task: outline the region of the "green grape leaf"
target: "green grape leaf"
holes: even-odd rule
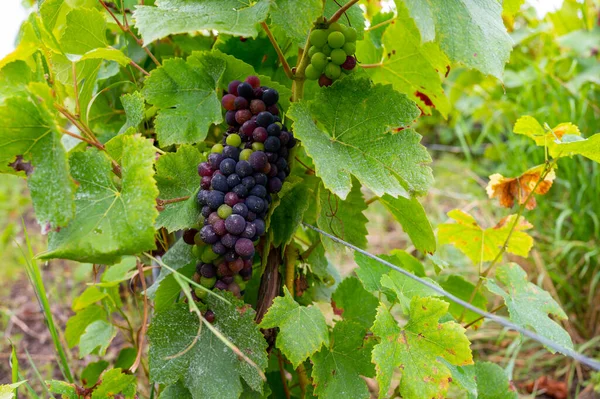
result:
[[[106,20],[103,12],[97,9],[85,8],[74,9],[69,12],[66,17],[66,25],[59,41],[63,51],[67,54],[77,54],[82,55],[93,49],[107,47],[106,34]]]
[[[466,390],[469,399],[518,399],[518,394],[513,389],[505,372],[501,367],[493,363],[487,362],[478,362],[473,365],[461,366],[454,366],[444,361],[447,367],[451,370],[453,381]]]
[[[476,2],[464,0],[431,0],[424,2],[417,0],[403,0],[421,33],[421,37],[424,42],[436,41],[451,61],[462,63],[471,68],[477,69],[485,74],[492,75],[500,79],[505,65],[509,60],[510,53],[512,49],[512,41],[505,28],[501,17],[502,9],[502,4],[496,0],[483,0]],[[395,0],[399,10],[403,6],[399,0]]]
[[[540,335],[569,349],[573,348],[572,340],[567,332],[555,321],[549,317],[551,315],[560,320],[564,320],[568,317],[550,294],[534,284],[527,281],[527,274],[520,266],[514,263],[510,263],[499,267],[495,271],[496,279],[506,287],[502,289],[495,280],[488,279],[486,285],[489,291],[503,297],[510,314],[510,319],[515,323],[525,328],[531,328]],[[548,348],[552,353],[554,351]]]
[[[279,328],[279,332],[276,339],[276,345],[291,363],[295,367],[302,363],[305,359],[320,349],[322,345],[329,345],[329,337],[328,328],[324,317],[319,308],[312,306],[300,306],[293,298],[285,286],[284,288],[284,296],[275,298],[273,303],[264,317],[260,324],[260,328]],[[297,338],[302,336],[302,340]]]
[[[75,186],[69,174],[69,168],[66,152],[61,142],[61,134],[54,118],[44,105],[31,98],[19,97],[7,98],[0,107],[0,169],[4,170],[8,164],[14,162],[17,156],[21,155],[25,161],[30,161],[33,167],[33,171],[28,178],[28,184],[37,219],[42,226],[49,224],[53,228],[65,226],[74,215],[75,207],[74,198]]]
[[[138,91],[132,93],[123,95],[120,99],[126,114],[126,121],[122,128],[119,130],[119,134],[123,134],[127,130],[130,128],[137,128],[144,119],[145,107],[143,95]]]
[[[112,266],[108,266],[102,275],[101,282],[96,285],[103,287],[113,287],[118,286],[121,282],[126,281],[133,277],[135,273],[132,269],[136,268],[136,258],[129,256],[123,258],[120,262]]]
[[[120,369],[116,368],[107,371],[102,376],[102,382],[93,392],[91,398],[94,399],[103,399],[116,396],[123,397],[125,399],[133,399],[136,395],[136,375],[126,374]]]
[[[550,146],[550,155],[556,158],[566,156],[580,155],[599,163],[600,163],[600,132],[585,139],[581,138],[576,138],[579,136],[569,137],[571,141],[566,141],[566,135],[561,143],[556,143]]]
[[[321,15],[322,7],[322,0],[274,0],[271,7],[270,17],[273,24],[277,26],[300,47],[303,47],[306,41],[308,33],[312,26],[314,21]]]
[[[318,190],[319,204],[319,213],[317,219],[317,226],[324,231],[361,248],[365,248],[367,243],[367,237],[368,232],[366,226],[368,219],[364,216],[363,211],[367,208],[361,192],[360,184],[355,180],[352,189],[348,196],[343,200],[320,185]],[[323,244],[327,252],[333,252],[342,250],[347,248],[326,237],[322,237]]]
[[[520,10],[521,6],[524,4],[525,0],[504,0],[503,3],[503,14],[509,15],[511,16],[517,14]]]
[[[390,133],[391,128],[407,127],[419,114],[418,108],[406,96],[395,91],[390,86],[372,85],[367,78],[352,75],[336,82],[331,86],[320,90],[312,101],[301,101],[293,104],[287,115],[294,120],[293,129],[296,136],[302,141],[307,153],[314,161],[316,174],[321,177],[326,188],[344,200],[352,188],[352,175],[356,176],[361,184],[380,196],[386,193],[395,196],[411,193],[424,193],[433,181],[431,170],[426,165],[431,159],[425,148],[419,143],[421,136],[411,129]]]
[[[311,195],[314,195],[312,190],[305,184],[296,184],[291,190],[282,196],[283,189],[279,195],[281,199],[278,205],[275,209],[270,219],[269,226],[273,239],[272,243],[276,247],[289,244],[293,238],[295,232],[300,225],[305,212],[309,207]]]
[[[155,122],[159,143],[163,147],[173,144],[194,143],[204,140],[211,124],[222,122],[221,106],[216,91],[217,85],[225,69],[226,64],[223,60],[216,57],[200,55],[209,53],[195,53],[185,61],[179,57],[165,60],[161,67],[154,69],[146,79],[142,92],[147,102],[155,106],[159,109]]]
[[[450,108],[449,101],[444,92],[440,73],[445,73],[449,67],[449,61],[436,43],[422,43],[419,31],[403,5],[398,3],[398,19],[385,30],[382,37],[383,51],[384,57],[377,60],[378,67],[368,69],[375,82],[392,84],[395,89],[407,95],[421,107],[427,114],[431,114],[431,108],[435,108],[446,118]]]
[[[164,205],[164,209],[160,213],[156,221],[156,228],[165,227],[169,232],[191,227],[198,224],[200,213],[200,209],[197,203],[196,198],[199,187],[199,177],[197,171],[197,165],[206,159],[195,147],[188,145],[182,145],[173,153],[167,153],[159,157],[156,163],[156,179],[161,201],[189,196],[187,200]]]
[[[82,61],[94,59],[99,59],[107,61],[112,61],[116,62],[122,66],[128,66],[132,60],[119,50],[109,47],[106,48],[98,48],[91,50],[84,54],[81,58],[75,57],[69,57],[74,61]]]
[[[427,253],[433,253],[436,249],[436,242],[434,232],[423,207],[415,196],[408,199],[402,196],[395,198],[389,195],[385,195],[379,200],[392,215],[402,226],[403,230],[407,233],[416,248],[421,251]]]
[[[364,288],[360,281],[354,277],[348,277],[341,282],[332,296],[332,304],[335,313],[339,315],[345,320],[352,321],[357,323],[366,329],[371,327],[375,319],[379,300]]]
[[[404,313],[407,314],[410,312],[410,308],[413,298],[440,296],[442,295],[419,282],[392,269],[388,274],[381,276],[381,285],[386,288],[392,291],[399,302]],[[426,277],[420,277],[424,280],[438,287],[440,286],[434,281]]]
[[[315,385],[315,393],[319,398],[328,399],[348,398],[357,399],[366,399],[370,397],[369,391],[364,380],[359,376],[373,377],[375,373],[374,367],[370,360],[374,342],[372,338],[367,337],[367,328],[358,323],[347,320],[336,322],[330,338],[331,344],[312,356],[311,359],[314,365],[312,375]]]
[[[164,0],[157,3],[157,6],[138,6],[134,14],[137,28],[146,44],[170,35],[180,33],[192,33],[203,30],[215,30],[221,33],[239,36],[256,37],[258,33],[257,24],[267,18],[270,2],[269,0],[259,0],[251,2],[236,0]]]
[[[475,285],[467,281],[462,276],[454,275],[450,275],[441,285],[446,291],[470,303],[483,311],[487,311],[487,299],[479,290],[475,295],[471,301],[472,294],[475,289]],[[479,319],[481,319],[472,325],[475,330],[482,325],[484,320],[476,313],[463,307],[455,302],[450,301],[449,312],[458,320],[462,315],[462,320],[465,324],[469,324]]]
[[[256,369],[238,356],[204,325],[199,331],[199,318],[182,304],[170,308],[156,314],[152,322],[148,333],[150,344],[149,358],[151,379],[162,384],[173,384],[182,378],[185,387],[191,391],[193,398],[238,398],[243,390],[242,379],[254,390],[262,392],[263,382]],[[220,293],[230,304],[210,294],[205,301],[207,305],[216,315],[214,327],[264,371],[267,365],[267,344],[254,320],[255,311],[228,293]]]
[[[380,397],[385,397],[390,386],[392,376],[398,368],[401,374],[399,389],[401,396],[410,398],[424,399],[444,397],[452,378],[450,370],[439,360],[443,359],[454,365],[465,365],[473,363],[469,340],[465,335],[465,329],[454,321],[438,322],[448,312],[448,303],[434,298],[414,298],[411,303],[408,322],[401,328],[386,306],[380,305],[375,323],[372,329],[374,334],[381,338],[381,342],[375,346],[372,358],[376,366]]]
[[[181,381],[178,381],[176,384],[168,386],[161,392],[160,399],[193,399],[193,397],[189,390],[185,387]]]
[[[99,378],[103,371],[107,369],[109,365],[109,361],[101,360],[100,361],[89,363],[84,369],[81,373],[81,380],[85,383],[85,387],[92,387],[97,383]]]
[[[460,210],[456,209],[448,212],[448,216],[458,222],[453,224],[442,224],[438,226],[438,241],[439,245],[452,244],[471,259],[474,264],[487,261],[491,261],[497,256],[509,235],[512,226],[515,221],[516,215],[511,215],[501,220],[496,226],[485,229],[479,226],[472,216]],[[521,216],[510,237],[506,251],[513,254],[526,257],[533,245],[533,238],[524,231],[533,227]]]
[[[25,94],[29,83],[34,80],[34,73],[26,62],[21,60],[17,60],[4,65],[0,70],[0,104],[3,104],[7,98]]]
[[[357,37],[360,41],[364,36],[365,19],[363,13],[358,4],[352,5],[338,21],[341,24],[354,27],[357,31]],[[323,15],[327,18],[331,18],[341,7],[346,4],[351,0],[325,0],[325,5]]]
[[[111,168],[111,162],[106,154],[94,149],[74,153],[70,156],[72,177],[80,184],[75,197],[76,215],[67,227],[50,234],[48,250],[38,256],[43,259],[62,258],[84,262],[110,264],[118,262],[123,255],[131,255],[154,248],[154,220],[157,214],[155,200],[158,194],[153,176],[154,151],[151,141],[140,136],[120,135],[105,144],[109,154],[120,163],[122,176],[120,184],[116,184]]]
[[[166,253],[163,257],[161,261],[172,269],[177,270],[181,269],[188,265],[192,264],[195,265],[197,261],[196,257],[193,255],[192,250],[193,246],[187,244],[180,238]],[[160,289],[164,279],[172,273],[168,268],[161,268],[159,276],[155,280],[153,285],[148,288],[147,294],[150,299],[155,299],[158,290]],[[177,286],[172,288],[177,290],[178,293],[181,289]]]
[[[174,274],[172,273],[163,278],[160,282],[155,291],[155,295],[153,295],[154,305],[155,311],[159,312],[172,306],[177,301],[181,294],[181,287]],[[178,273],[191,279],[196,269],[196,268],[194,263],[191,263],[177,270]]]
[[[78,399],[81,397],[77,393],[74,384],[71,384],[65,381],[50,380],[45,382],[48,387],[49,391],[55,394],[60,394],[62,399]]]
[[[104,356],[108,347],[118,331],[116,327],[104,320],[97,320],[87,326],[85,332],[81,335],[79,343],[79,352],[80,358],[82,358],[93,353],[97,353],[100,356]]]
[[[81,336],[84,334],[89,325],[96,321],[106,319],[106,311],[101,307],[97,305],[93,305],[85,308],[78,312],[67,321],[65,332],[65,339],[69,347],[72,348],[79,344]]]

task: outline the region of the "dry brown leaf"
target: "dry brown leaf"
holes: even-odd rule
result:
[[[486,188],[489,198],[493,198],[498,197],[501,206],[509,208],[513,207],[515,198],[521,206],[535,187],[535,194],[543,195],[547,193],[551,187],[556,176],[553,169],[547,174],[542,182],[538,183],[544,170],[545,165],[539,165],[527,171],[518,177],[512,178],[505,177],[500,174],[494,174],[490,176],[490,180]],[[535,197],[532,195],[527,202],[526,207],[529,210],[534,209],[537,205]]]

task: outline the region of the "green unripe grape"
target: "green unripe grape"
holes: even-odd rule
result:
[[[332,49],[329,45],[325,45],[321,48],[321,52],[327,56],[329,56],[331,53]]]
[[[345,43],[345,38],[343,33],[335,31],[335,32],[330,33],[327,40],[328,45],[332,48],[341,48]]]
[[[252,149],[255,151],[264,151],[264,144],[259,142],[255,142],[253,143],[252,144]]]
[[[227,137],[226,142],[226,144],[230,146],[237,147],[242,143],[241,138],[238,134],[231,134]]]
[[[353,42],[346,42],[342,48],[345,52],[347,55],[351,55],[355,54],[356,50],[356,44]]]
[[[312,64],[310,64],[306,67],[305,71],[305,75],[307,79],[312,80],[317,80],[321,74]]]
[[[216,260],[219,256],[219,255],[214,252],[210,246],[205,245],[202,254],[200,258],[202,262],[206,263],[210,263]]]
[[[311,32],[310,37],[310,43],[314,46],[318,48],[322,47],[326,43],[328,39],[327,32],[328,31],[320,29],[316,29]]]
[[[345,41],[348,42],[355,42],[357,39],[357,32],[355,28],[351,27],[344,27],[346,28],[342,31],[345,37]]]
[[[240,152],[239,159],[241,160],[245,160],[247,161],[252,153],[253,153],[253,150],[251,149],[244,149]]]
[[[224,147],[222,144],[219,143],[212,146],[211,151],[213,153],[218,153],[222,154]]]
[[[247,282],[243,281],[239,283],[237,283],[240,289],[240,291],[244,291],[246,287],[246,283]]]
[[[308,51],[308,56],[311,57],[312,57],[315,53],[320,52],[320,48],[314,47],[316,46],[311,46]]]
[[[332,32],[334,31],[343,32],[344,27],[345,26],[338,22],[335,22],[329,25],[329,31]]]
[[[195,245],[199,246],[203,246],[202,247],[206,245],[202,240],[199,232],[197,233],[196,233],[194,237],[194,241]]]
[[[240,283],[244,283],[245,282],[242,277],[241,275],[237,274],[234,277],[234,282],[238,284],[239,285]]]
[[[200,259],[204,250],[205,246],[196,246],[196,245],[192,247],[192,253],[196,258]]]
[[[347,56],[346,55],[345,51],[342,49],[333,49],[331,55],[331,60],[334,64],[339,65],[343,64],[345,61]]]
[[[319,72],[323,71],[327,63],[327,57],[324,53],[320,52],[314,54],[311,58],[311,63],[315,70]]]
[[[200,281],[200,285],[201,285],[206,288],[210,289],[213,288],[216,282],[216,277],[206,278],[208,277],[201,276]]]
[[[224,220],[225,219],[232,214],[232,209],[229,205],[225,204],[221,204],[223,205],[220,205],[217,211],[218,216],[222,219]]]
[[[341,70],[340,66],[331,62],[326,66],[325,71],[325,75],[329,78],[333,80],[339,78],[341,74]]]
[[[208,296],[208,292],[206,290],[196,287],[195,286],[194,291],[195,295],[200,299],[202,300],[206,298]]]

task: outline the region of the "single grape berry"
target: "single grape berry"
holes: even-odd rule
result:
[[[345,51],[342,49],[333,49],[331,55],[331,60],[333,64],[339,65],[343,64],[345,61],[347,56]]]
[[[329,31],[333,31],[342,32],[344,29],[344,25],[338,22],[334,22],[329,25]]]
[[[254,253],[255,249],[253,243],[250,239],[246,238],[241,238],[236,241],[235,248],[236,253],[241,256],[247,258],[251,257]]]
[[[229,192],[225,194],[224,201],[226,206],[232,207],[237,204],[240,200],[238,196],[235,192]]]
[[[253,153],[253,150],[248,148],[244,148],[240,153],[239,160],[242,161],[247,161],[252,153]]]
[[[326,44],[326,43],[328,39],[327,31],[322,29],[316,29],[311,32],[309,39],[311,44],[316,47],[319,48]]]
[[[327,44],[333,49],[337,48],[341,48],[344,44],[345,43],[345,39],[344,34],[338,31],[335,31],[330,33],[327,39]],[[238,93],[239,91],[239,86],[238,88]]]
[[[215,283],[215,287],[214,288],[221,290],[226,290],[228,286],[228,285],[223,282],[219,280]],[[210,322],[208,318],[205,316],[206,320]],[[211,315],[211,317],[213,320],[214,322],[214,319]]]
[[[227,249],[220,241],[214,244],[213,244],[211,248],[214,253],[220,255],[224,255],[227,251]]]
[[[340,66],[345,70],[351,70],[355,68],[356,64],[356,58],[352,56],[347,56],[345,62]]]
[[[207,278],[207,277],[202,276],[200,280],[200,285],[208,289],[212,289],[216,282],[216,277]]]
[[[264,151],[264,144],[260,142],[253,142],[251,148],[255,151]]]
[[[200,236],[203,242],[207,243],[208,244],[212,244],[216,243],[219,239],[219,237],[214,230],[214,228],[210,225],[205,225],[200,231]]]
[[[248,120],[241,126],[239,132],[249,137],[251,137],[253,132],[257,127],[257,126],[256,122],[252,120]]]
[[[346,54],[347,55],[354,55],[356,51],[356,44],[352,42],[346,42],[342,48]]]
[[[263,127],[258,127],[253,131],[252,136],[252,138],[257,142],[261,143],[265,141],[268,136],[268,134],[267,130]]]
[[[225,117],[226,123],[231,126],[235,126],[237,124],[236,117],[236,111],[230,110],[232,111],[227,111]]]
[[[348,42],[355,42],[357,39],[357,32],[355,28],[347,26],[346,25],[342,31],[345,37],[345,41]]]
[[[230,189],[241,183],[241,178],[236,174],[231,174],[225,179],[227,179],[227,183]]]
[[[264,142],[265,148],[265,150],[271,152],[276,152],[280,149],[281,143],[278,137],[271,136],[267,138],[268,139]]]
[[[223,193],[227,192],[229,190],[229,186],[227,182],[227,177],[222,174],[218,174],[213,176],[211,183],[212,188]]]
[[[214,312],[210,310],[207,310],[204,315],[205,320],[212,324],[216,321],[215,320],[216,317]]]
[[[255,89],[260,87],[260,80],[257,76],[251,75],[246,78],[245,82],[251,85],[252,88]]]
[[[246,188],[250,190],[251,189],[256,185],[254,177],[250,176],[247,176],[242,179],[242,183]]]
[[[249,160],[248,160],[250,165],[257,171],[262,171],[265,167],[267,165],[268,161],[266,154],[262,151],[256,151],[250,155]],[[277,138],[274,139],[278,140]]]
[[[333,80],[328,77],[324,74],[319,78],[318,84],[319,82],[319,86],[323,87],[330,86],[333,82]]]
[[[237,88],[238,96],[241,96],[249,100],[251,100],[254,94],[254,89],[249,83],[245,82],[240,84]]]
[[[236,164],[235,172],[242,178],[252,175],[253,171],[253,169],[251,165],[248,161],[242,160],[241,160]]]
[[[251,211],[258,214],[264,210],[265,205],[264,200],[256,196],[250,196],[246,199],[245,203],[250,211]]]
[[[218,236],[222,236],[226,234],[227,232],[224,220],[219,218],[213,225],[212,225],[215,232]]]
[[[201,213],[203,217],[208,218],[211,213],[212,213],[212,209],[209,206],[205,205],[202,208],[202,209]]]
[[[320,52],[320,48],[315,47],[314,45],[310,47],[308,51],[308,56],[311,57],[318,52]]]
[[[222,144],[218,143],[212,146],[211,151],[213,153],[218,153],[222,154],[224,147]]]
[[[225,247],[230,248],[228,249],[234,248],[235,244],[238,239],[238,237],[232,234],[228,233],[221,238],[221,242]]]
[[[231,94],[227,94],[223,96],[221,103],[224,109],[228,111],[234,110],[235,108],[235,104],[236,96]]]
[[[217,170],[218,169],[221,162],[224,158],[221,153],[210,153],[208,157],[208,161],[210,165],[213,170]]]
[[[220,191],[214,190],[209,192],[208,196],[207,194],[206,202],[209,207],[214,210],[218,209],[218,207],[224,203],[224,193]]]
[[[256,235],[256,229],[253,223],[249,222],[247,222],[244,230],[241,235],[242,238],[246,238],[251,239]]]
[[[266,105],[263,101],[258,99],[255,99],[251,101],[250,106],[250,110],[254,116],[262,112],[266,111]]]
[[[203,162],[198,165],[198,174],[201,176],[211,176],[213,172],[213,170],[211,166],[208,162]]]
[[[225,219],[232,214],[232,209],[229,205],[225,204],[224,204],[220,206],[217,211],[218,216],[222,219]],[[226,198],[227,196],[228,192],[225,196]]]
[[[330,56],[332,49],[329,45],[325,45],[321,48],[321,52],[323,52],[326,56]]]
[[[241,81],[237,80],[233,80],[235,81],[230,82],[228,86],[228,90],[229,94],[236,96],[238,95],[237,87],[241,84]]]
[[[327,63],[327,57],[324,53],[320,52],[316,52],[311,58],[311,64],[316,71],[321,72],[322,72],[325,67]]]
[[[266,226],[264,220],[260,219],[257,219],[253,221],[256,231],[257,236],[261,236],[265,233],[266,229]]]
[[[240,109],[242,110],[235,111],[235,121],[240,125],[251,119],[252,115],[252,113],[247,109]]]
[[[228,262],[228,266],[232,273],[237,274],[243,269],[244,265],[244,261],[240,258],[237,259],[231,262]]]
[[[279,116],[279,109],[275,103],[274,105],[272,105],[268,106],[267,111],[273,115],[274,117],[275,118],[278,114]]]
[[[267,132],[269,136],[279,136],[281,132],[281,124],[279,123],[271,123],[267,128]]]
[[[222,161],[220,165],[220,170],[223,175],[227,176],[235,172],[236,162],[236,161],[230,158],[227,158]],[[214,176],[213,178],[213,179],[217,176]]]
[[[248,214],[248,207],[243,203],[236,203],[232,208],[233,214],[236,214],[246,218]]]
[[[256,185],[250,190],[249,194],[261,198],[265,198],[267,194],[267,190],[265,187],[265,186],[260,185]]]
[[[211,278],[216,276],[216,271],[214,265],[210,263],[202,263],[199,269],[199,274],[204,277]]]
[[[226,140],[226,144],[231,146],[238,147],[242,142],[242,141],[241,137],[237,134],[232,134],[228,136]]]
[[[225,146],[223,150],[222,155],[226,158],[230,158],[236,161],[239,159],[240,148],[233,146]]]
[[[263,173],[255,173],[253,176],[256,184],[259,185],[266,186],[267,182],[267,176]]]
[[[262,96],[262,99],[264,103],[268,106],[269,106],[273,105],[277,103],[279,99],[279,94],[277,90],[270,88],[265,90]]]
[[[199,230],[194,229],[185,230],[182,237],[184,242],[189,245],[193,245],[195,244],[194,237],[198,231]]]
[[[249,108],[249,104],[248,100],[243,97],[236,97],[234,103],[235,109],[238,110],[247,109]]]
[[[282,182],[279,178],[275,177],[274,177],[270,179],[269,178],[268,187],[268,191],[271,193],[277,193],[281,190],[282,186]]]
[[[273,115],[269,112],[264,111],[258,114],[256,119],[256,123],[260,126],[265,128],[269,126],[273,121]]]

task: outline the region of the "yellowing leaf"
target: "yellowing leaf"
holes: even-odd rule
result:
[[[549,146],[557,140],[562,140],[564,135],[571,135],[580,136],[581,134],[577,126],[569,122],[560,124],[550,131],[551,130],[544,129],[540,123],[534,118],[530,116],[523,116],[516,121],[513,132],[517,134],[521,134],[532,138],[538,146]]]
[[[545,169],[545,165],[539,165],[530,169],[518,177],[512,178],[508,178],[497,173],[490,176],[490,180],[486,188],[489,198],[499,198],[500,204],[504,207],[511,208],[514,204],[516,198],[519,205],[523,204],[527,201],[526,206],[528,210],[534,209],[537,205],[535,197],[533,195],[527,200],[532,191],[536,194],[543,195],[547,193],[551,187],[556,176],[555,171],[551,170],[544,176],[543,181],[540,181]]]
[[[491,261],[497,256],[507,238],[517,215],[510,215],[501,220],[496,226],[484,229],[480,226],[472,216],[460,210],[456,209],[449,212],[448,216],[458,223],[440,225],[438,229],[438,240],[440,245],[452,244],[471,259],[476,264],[485,261]],[[527,256],[533,244],[533,239],[524,231],[533,227],[522,216],[517,223],[508,243],[506,251],[521,256]]]

